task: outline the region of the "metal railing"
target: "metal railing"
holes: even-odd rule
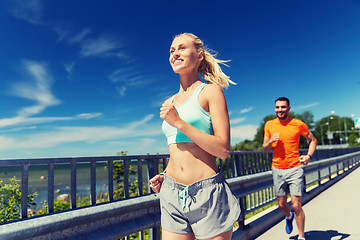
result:
[[[71,211],[77,214],[83,213],[88,222],[90,218],[89,213],[93,212],[93,223],[113,218],[115,213],[128,217],[128,210],[134,208],[134,202],[143,206],[150,203],[149,207],[135,207],[138,215],[145,219],[149,216],[153,216],[147,224],[139,224],[143,220],[136,219],[137,226],[113,235],[117,237],[120,235],[134,233],[150,228],[151,239],[158,239],[159,233],[158,200],[155,195],[145,195],[151,190],[144,191],[144,182],[166,167],[167,155],[144,155],[140,156],[87,157],[77,158],[24,159],[8,160],[0,160],[0,166],[21,166],[22,172],[21,189],[22,187],[21,215],[25,222],[27,217],[27,205],[29,166],[48,164],[48,216],[36,217],[36,222],[49,217],[54,217],[58,220],[63,216],[65,220],[62,224],[69,225],[67,216],[71,218]],[[226,160],[218,163],[224,174],[228,179],[229,184],[240,201],[242,212],[239,222],[244,227],[244,215],[275,200],[272,188],[271,167],[271,153],[258,152],[232,152],[230,157]],[[71,178],[71,206],[72,210],[53,214],[54,204],[54,165],[65,164],[70,164]],[[318,171],[318,178],[307,179],[307,184],[314,183],[327,176],[322,169],[327,169],[329,175],[344,169],[359,161],[359,153],[342,156],[324,161],[313,162],[304,169],[307,176],[314,171]],[[76,209],[77,165],[85,162],[90,163],[90,187],[91,207]],[[108,166],[108,204],[96,204],[96,162],[106,162]],[[121,161],[124,165],[124,199],[120,201],[115,201],[113,193],[114,188],[113,173],[113,167],[114,161]],[[317,150],[314,158],[318,160],[327,157],[356,151],[360,148],[345,149]],[[143,197],[129,198],[129,183],[131,179],[129,173],[130,165],[136,168],[138,185],[137,194]],[[104,214],[98,209],[111,207],[113,214]],[[3,226],[19,223],[15,221],[0,225],[1,230]],[[135,219],[123,219],[124,222],[130,222]],[[144,166],[147,170],[144,177],[143,170]],[[88,229],[84,234],[93,230]],[[43,228],[48,225],[44,223]],[[77,221],[78,225],[82,221]],[[118,223],[119,220],[113,220]]]

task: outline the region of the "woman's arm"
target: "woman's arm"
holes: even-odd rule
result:
[[[227,158],[230,152],[230,128],[228,112],[225,97],[220,86],[213,84],[209,84],[201,91],[199,98],[200,105],[209,112],[212,120],[214,135],[207,134],[197,129],[179,117],[174,105],[170,104],[164,103],[159,116],[166,121],[172,126],[178,129],[183,133],[202,149],[212,155],[220,158],[224,160]]]

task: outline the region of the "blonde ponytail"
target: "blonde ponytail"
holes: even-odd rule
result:
[[[205,48],[203,43],[196,35],[189,33],[182,33],[184,34],[177,35],[174,39],[180,36],[184,35],[193,38],[194,45],[198,52],[204,52],[204,58],[198,69],[201,76],[205,79],[207,83],[217,84],[223,88],[227,88],[231,84],[237,84],[229,79],[231,78],[225,74],[221,69],[220,64],[227,66],[229,66],[224,63],[231,61],[229,60],[222,60],[216,59],[216,53],[209,49]]]

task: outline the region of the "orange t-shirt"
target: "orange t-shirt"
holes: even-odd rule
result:
[[[300,135],[305,136],[310,132],[306,124],[300,120],[292,118],[286,123],[281,123],[278,118],[271,120],[267,121],[265,125],[264,132],[265,136],[271,138],[274,133],[279,133],[280,137],[278,141],[272,143],[273,155],[272,163],[273,167],[280,169],[286,169],[295,167],[301,165],[299,158],[299,147]]]

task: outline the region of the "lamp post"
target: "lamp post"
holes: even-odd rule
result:
[[[342,144],[343,142],[342,133],[341,135],[341,130],[340,117],[338,117],[338,125],[339,139],[339,144]],[[334,114],[335,114],[335,111],[332,111],[329,113]],[[335,118],[331,116],[330,119],[334,119]]]
[[[345,140],[345,144],[349,143],[348,142],[347,129],[347,125],[346,120],[348,119],[344,118],[344,126]]]
[[[326,124],[320,124],[321,135],[321,139],[322,145],[326,145],[324,144],[323,131],[323,125],[329,125],[329,122],[324,123]]]
[[[331,140],[333,137],[333,136],[330,130],[330,119],[334,118],[331,116],[329,117],[328,128],[328,133],[329,145],[332,145]]]
[[[341,130],[340,117],[338,117],[339,132],[340,142],[341,145],[343,142],[342,133],[341,135]]]

